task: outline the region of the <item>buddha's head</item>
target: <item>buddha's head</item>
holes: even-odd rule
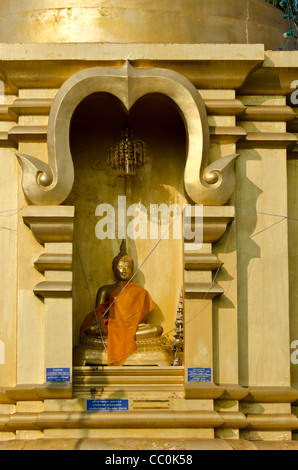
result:
[[[123,240],[121,245],[119,254],[113,259],[112,267],[116,280],[124,282],[128,281],[132,278],[134,271],[134,262],[132,258],[127,254],[125,240]]]

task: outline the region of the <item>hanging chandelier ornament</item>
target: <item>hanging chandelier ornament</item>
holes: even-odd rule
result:
[[[120,133],[120,138],[109,147],[108,156],[108,166],[111,166],[117,172],[117,176],[122,177],[129,177],[136,176],[138,170],[142,168],[148,161],[147,150],[146,144],[142,141],[135,138],[134,137],[132,131],[128,127]]]

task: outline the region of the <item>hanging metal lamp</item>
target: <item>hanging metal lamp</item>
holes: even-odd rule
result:
[[[119,177],[131,177],[136,176],[138,170],[142,168],[148,161],[147,150],[146,144],[141,140],[135,138],[132,131],[127,126],[121,133],[119,139],[110,145],[108,152],[108,165],[114,169]]]

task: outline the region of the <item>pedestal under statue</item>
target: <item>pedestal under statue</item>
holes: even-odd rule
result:
[[[106,364],[110,366],[133,365],[137,364],[146,365],[172,365],[172,350],[169,340],[162,336],[163,328],[159,325],[141,323],[147,314],[153,310],[155,305],[148,291],[142,287],[132,282],[134,267],[133,259],[127,255],[125,241],[123,241],[118,255],[114,259],[112,265],[116,283],[100,287],[97,293],[95,309],[86,316],[80,328],[80,346],[75,349],[75,365],[97,364],[101,365]]]

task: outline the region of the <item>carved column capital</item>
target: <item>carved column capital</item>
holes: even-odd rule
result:
[[[28,206],[23,209],[23,218],[24,222],[31,230],[34,236],[40,244],[54,242],[73,242],[73,229],[75,208],[72,206]]]

